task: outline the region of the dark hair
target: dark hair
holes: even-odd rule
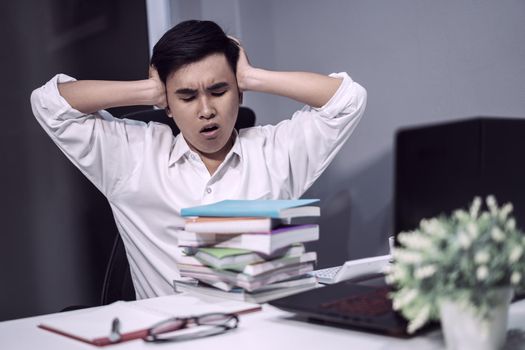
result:
[[[183,66],[200,60],[211,54],[218,53],[223,53],[234,74],[236,74],[236,67],[239,56],[239,48],[236,42],[225,34],[221,27],[214,22],[210,21],[188,20],[178,24],[166,32],[156,44],[153,49],[153,53],[151,59],[151,64],[157,69],[160,79],[165,83],[169,75]]]

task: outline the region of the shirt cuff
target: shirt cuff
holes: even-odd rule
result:
[[[49,111],[56,117],[60,116],[63,119],[70,119],[79,117],[85,115],[85,114],[73,108],[61,95],[58,88],[58,84],[77,80],[65,74],[57,74],[42,87],[40,97],[40,103],[43,109],[47,109]]]
[[[343,110],[350,104],[354,102],[356,98],[355,93],[356,95],[355,89],[354,82],[350,76],[345,72],[341,72],[339,73],[333,73],[329,75],[330,77],[341,78],[343,79],[338,89],[335,93],[326,104],[321,107],[313,109],[320,113],[319,115],[326,118],[335,118]]]

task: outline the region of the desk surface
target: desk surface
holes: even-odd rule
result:
[[[420,350],[433,349],[443,349],[444,345],[441,332],[437,330],[411,339],[400,339],[340,328],[336,328],[304,322],[297,319],[291,314],[277,309],[269,305],[263,305],[262,311],[242,316],[239,328],[231,332],[212,337],[176,343],[162,345],[145,343],[141,340],[134,340],[104,348],[110,350],[117,349],[173,348],[178,350],[191,349],[247,349],[252,350],[299,349],[303,350],[314,349],[365,349],[369,350],[380,349],[416,349]],[[8,321],[0,322],[0,349],[37,349],[41,350],[50,349],[96,349],[97,347],[74,340],[37,328],[38,323],[51,315],[40,316]],[[509,329],[516,329],[525,330],[525,300],[512,305],[509,317]],[[81,310],[71,312],[83,312]]]

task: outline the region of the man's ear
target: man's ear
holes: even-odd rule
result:
[[[166,107],[165,110],[165,112],[169,118],[173,118],[173,117],[172,115],[169,107]]]
[[[243,102],[243,93],[241,92],[239,92],[239,104],[242,104]]]

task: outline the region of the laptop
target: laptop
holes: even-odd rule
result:
[[[525,163],[521,161],[521,154],[525,148],[525,120],[519,119],[478,117],[467,120],[401,130],[396,134],[395,153],[394,210],[394,233],[411,230],[418,226],[421,219],[449,213],[456,208],[467,207],[474,197],[494,194],[500,203],[509,201],[513,203],[516,222],[521,228],[525,222]],[[383,276],[376,275],[330,285],[273,301],[269,304],[304,317],[310,321],[346,327],[400,337],[410,336],[406,331],[407,321],[393,309],[388,294],[393,290],[386,283]],[[417,334],[436,327],[435,323],[420,330]]]

